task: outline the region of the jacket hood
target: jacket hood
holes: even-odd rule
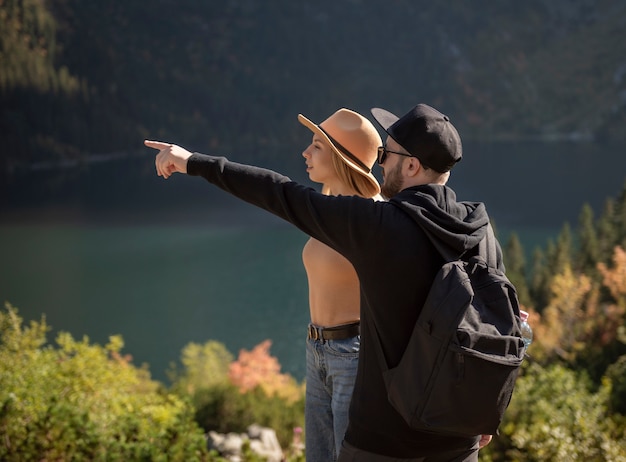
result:
[[[459,256],[466,251],[475,247],[486,235],[489,223],[489,218],[483,203],[479,202],[457,202],[455,192],[447,186],[429,184],[407,188],[396,195],[389,201],[403,210],[418,223],[439,251],[445,255],[449,253]]]

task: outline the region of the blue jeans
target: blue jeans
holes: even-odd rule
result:
[[[306,389],[305,412],[305,450],[307,462],[334,462],[338,456],[348,423],[348,412],[357,371],[360,336],[346,339],[326,341],[307,339],[306,344]]]

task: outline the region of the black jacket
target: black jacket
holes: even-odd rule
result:
[[[361,345],[359,365],[350,410],[346,441],[363,450],[400,458],[425,456],[443,449],[468,448],[475,442],[474,438],[443,436],[411,430],[388,402],[374,346],[369,338],[372,323],[378,332],[389,367],[395,366],[401,357],[434,277],[444,261],[430,239],[435,238],[437,243],[459,253],[472,249],[485,236],[489,219],[483,204],[475,202],[457,202],[454,190],[442,185],[423,185],[405,189],[386,203],[353,196],[327,196],[272,171],[231,162],[224,158],[194,154],[188,161],[188,174],[201,176],[213,184],[243,200],[260,207],[290,222],[309,235],[332,247],[347,258],[355,268],[361,282]]]

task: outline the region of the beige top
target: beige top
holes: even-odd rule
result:
[[[328,327],[354,322],[360,319],[360,298],[359,279],[351,263],[336,251],[314,238],[310,238],[303,248],[302,256],[307,275],[309,288],[309,301],[311,322],[319,326]]]

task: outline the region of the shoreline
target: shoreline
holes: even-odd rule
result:
[[[83,206],[62,205],[23,207],[0,211],[0,226],[18,225],[37,226],[60,226],[64,225],[79,226],[164,226],[171,225],[221,227],[260,226],[264,227],[277,226],[292,226],[283,220],[265,211],[246,204],[234,207],[223,206],[216,208],[197,206],[188,206],[184,208],[166,207],[161,211],[143,208],[125,208],[87,209]]]

